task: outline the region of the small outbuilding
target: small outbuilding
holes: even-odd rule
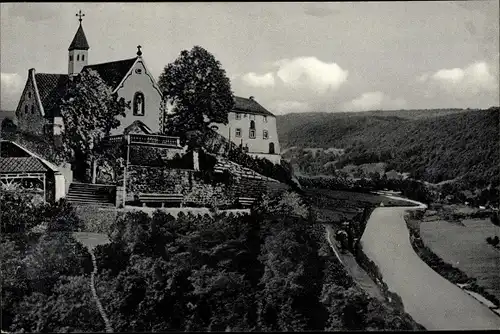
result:
[[[13,141],[0,140],[0,179],[1,189],[5,191],[17,191],[26,192],[39,197],[45,202],[49,202],[56,201],[65,196],[66,192],[66,184],[64,175],[58,169],[55,165],[51,163]]]

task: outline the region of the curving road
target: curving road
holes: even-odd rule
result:
[[[405,311],[428,330],[500,329],[500,318],[488,308],[434,271],[422,261],[414,251],[410,243],[409,234],[404,217],[405,210],[414,209],[423,209],[427,207],[420,203],[411,201],[420,205],[416,207],[380,207],[375,209],[368,220],[366,228],[361,240],[363,251],[379,268],[384,279],[390,290],[398,294],[402,299]]]

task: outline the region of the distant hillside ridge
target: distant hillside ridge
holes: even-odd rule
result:
[[[368,163],[383,162],[387,164],[387,171],[394,169],[400,172],[409,172],[415,178],[434,183],[458,178],[484,186],[492,182],[496,187],[499,182],[499,149],[500,131],[499,127],[500,107],[494,107],[484,110],[457,110],[429,111],[374,112],[360,113],[326,113],[291,114],[277,117],[280,140],[284,149],[294,146],[300,148],[340,148],[346,151],[340,158],[331,155],[337,169],[349,164],[358,165]],[[325,164],[324,155],[320,165]]]

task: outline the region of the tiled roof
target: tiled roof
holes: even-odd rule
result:
[[[267,116],[274,116],[272,113],[267,110],[253,99],[235,96],[234,99],[235,101],[235,105],[233,110],[237,112],[245,112],[253,114],[257,114]]]
[[[0,158],[0,173],[43,173],[49,171],[40,161],[40,160],[34,157],[9,157],[7,158]]]
[[[82,25],[80,23],[80,25],[69,48],[68,47],[68,51],[75,50],[87,50],[89,49],[89,45],[86,38]]]
[[[31,155],[23,149],[14,144],[10,141],[6,140],[0,140],[0,157],[4,158],[11,157],[30,157]]]
[[[59,110],[58,106],[65,93],[67,89],[68,79],[68,75],[62,74],[57,74],[35,73],[35,79],[40,96],[40,97],[46,116],[49,117],[59,116]]]
[[[112,89],[116,89],[118,85],[122,80],[135,62],[137,57],[118,61],[111,62],[85,66],[82,71],[90,69],[97,71],[100,76]]]

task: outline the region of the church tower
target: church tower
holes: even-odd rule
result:
[[[70,76],[80,73],[84,66],[88,65],[88,53],[89,47],[82,25],[82,18],[86,14],[82,14],[80,9],[79,14],[76,14],[79,18],[80,25],[74,37],[72,42],[69,47],[68,73]]]

